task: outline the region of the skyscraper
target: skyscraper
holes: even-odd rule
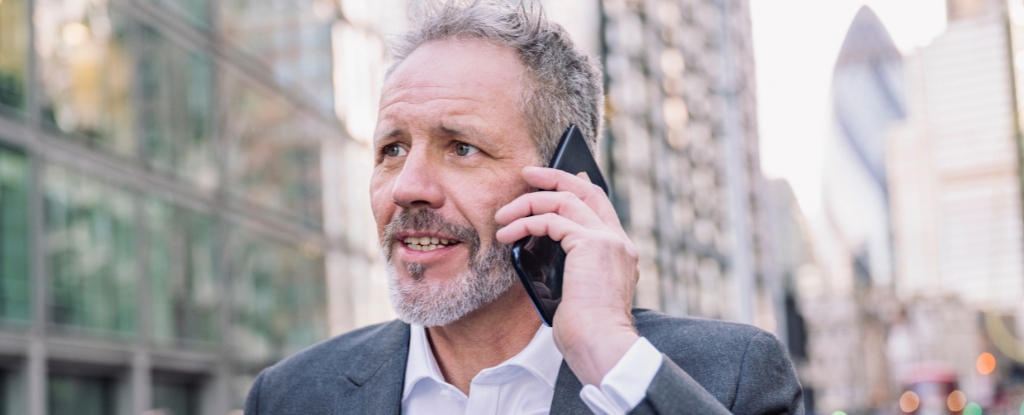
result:
[[[1019,158],[1019,122],[1015,86],[1019,88],[1020,59],[1014,60],[1010,52],[1021,47],[1020,42],[1009,43],[1008,26],[1017,34],[1022,24],[1009,19],[1007,11],[996,1],[978,3],[962,13],[952,8],[947,30],[928,46],[908,56],[910,117],[892,136],[892,186],[896,195],[892,200],[898,273],[897,292],[901,298],[955,296],[971,307],[1018,313],[1024,296],[1024,255]]]
[[[831,84],[832,104],[832,129],[826,140],[826,158],[823,177],[823,219],[813,222],[816,259],[820,266],[816,293],[805,295],[801,301],[808,332],[808,361],[805,385],[814,390],[814,409],[826,411],[848,411],[879,407],[890,399],[889,373],[885,356],[887,311],[893,303],[891,296],[892,276],[887,168],[887,131],[892,123],[905,117],[905,106],[902,58],[883,24],[871,9],[864,5],[855,15],[846,34],[835,65]]]
[[[998,372],[982,377],[973,365],[982,350],[1020,360],[1019,344],[1010,333],[1021,333],[1024,298],[1024,216],[1022,205],[1020,157],[1021,146],[1020,109],[1024,15],[1024,5],[993,0],[948,1],[948,28],[929,45],[909,54],[906,59],[908,91],[908,118],[891,131],[890,153],[893,232],[896,263],[896,294],[907,310],[908,322],[891,342],[913,352],[893,362],[896,377],[938,360],[955,373],[963,390],[985,403],[992,397]],[[956,336],[927,335],[936,327],[956,327]],[[1016,316],[1017,328],[1003,320],[1003,316]]]
[[[663,310],[671,314],[705,316],[762,325],[774,332],[777,322],[775,302],[767,289],[764,269],[766,264],[763,181],[759,165],[753,62],[748,2],[741,0],[705,1],[643,1],[609,0],[604,2],[604,56],[609,126],[604,148],[617,211],[641,255],[641,276],[637,296],[638,305]]]

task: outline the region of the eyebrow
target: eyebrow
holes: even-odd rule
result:
[[[433,134],[451,137],[472,137],[474,140],[479,141],[486,145],[493,145],[493,142],[490,137],[471,125],[452,126],[443,122],[431,129],[431,133]]]
[[[479,141],[486,145],[494,145],[493,140],[476,128],[468,125],[464,126],[453,126],[442,122],[430,128],[430,134],[436,136],[452,137],[456,138],[461,137],[472,137],[475,141]],[[406,136],[408,134],[406,130],[400,127],[392,129],[385,134],[375,137],[373,141],[375,144],[390,140],[396,137]]]
[[[390,131],[383,135],[374,137],[373,141],[375,145],[383,141],[396,137],[401,136],[405,134],[404,130],[400,128],[394,128],[390,130]]]

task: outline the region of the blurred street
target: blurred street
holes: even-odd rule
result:
[[[568,29],[577,45],[600,59],[605,70],[606,124],[599,157],[619,218],[641,254],[635,305],[671,314],[737,321],[772,331],[787,345],[801,382],[808,414],[840,415],[883,414],[1024,415],[1024,0],[543,0],[545,14]],[[314,343],[356,328],[393,319],[368,191],[374,159],[371,143],[387,59],[387,41],[407,28],[408,0],[0,0],[0,415],[241,415],[245,395],[259,371]]]

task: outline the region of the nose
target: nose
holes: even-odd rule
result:
[[[429,152],[424,150],[418,150],[414,147],[409,152],[392,190],[392,199],[398,205],[406,209],[419,207],[424,208],[438,209],[443,205],[444,195],[441,184],[437,181],[439,170],[442,166],[430,160]]]

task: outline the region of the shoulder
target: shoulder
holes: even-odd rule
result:
[[[778,338],[771,333],[750,325],[698,318],[669,316],[655,311],[636,309],[634,313],[634,323],[640,334],[646,338],[658,349],[722,402],[733,402],[740,378],[756,378],[766,372],[792,371],[788,353]]]
[[[738,349],[742,351],[753,341],[757,346],[763,341],[776,339],[774,335],[764,330],[750,325],[724,321],[689,317],[679,317],[671,316],[655,311],[643,309],[633,309],[634,323],[640,333],[656,346],[660,343],[670,348],[696,349],[700,350],[708,348],[724,351]]]
[[[396,320],[362,328],[328,339],[302,350],[266,369],[261,373],[259,381],[263,390],[271,386],[275,391],[287,391],[297,389],[304,389],[312,385],[358,386],[371,376],[384,364],[400,352],[408,349],[409,326],[402,322]]]

